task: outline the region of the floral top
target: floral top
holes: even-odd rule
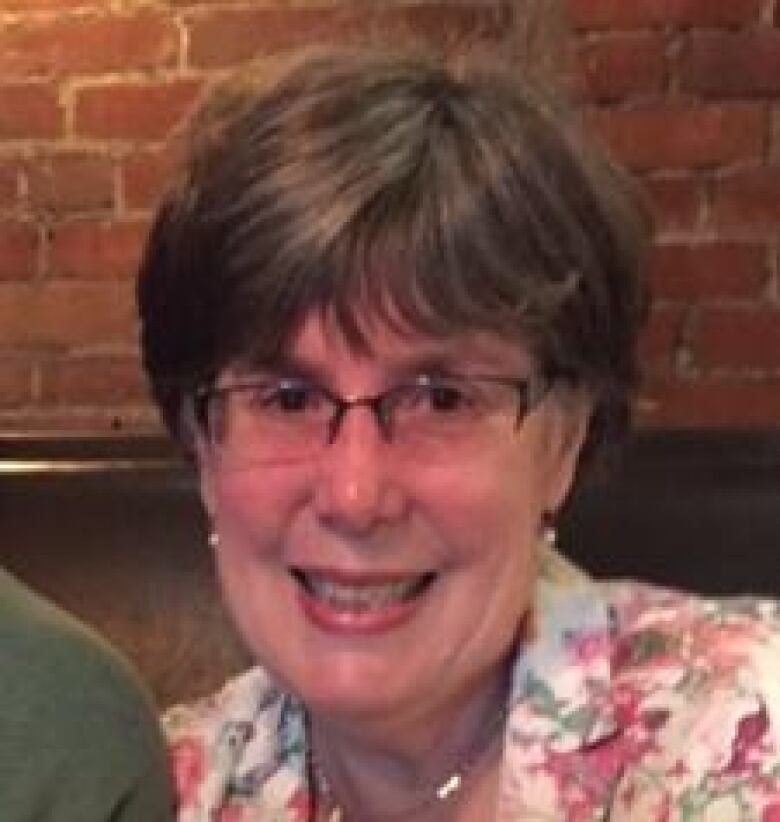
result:
[[[705,599],[634,582],[594,582],[554,552],[544,562],[537,589],[534,637],[521,646],[515,661],[505,737],[497,821],[504,822],[588,822],[607,819],[617,822],[780,822],[780,603],[751,598]],[[192,705],[173,708],[165,718],[182,822],[307,822],[309,816],[305,722],[300,706],[273,685],[264,671],[256,667],[232,681],[217,695]]]

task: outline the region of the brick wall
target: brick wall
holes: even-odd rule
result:
[[[549,9],[553,0],[350,0],[0,0],[0,427],[144,431],[156,425],[138,368],[132,295],[134,271],[144,231],[172,160],[171,140],[208,84],[235,64],[257,53],[273,57],[303,43],[359,39],[367,28],[404,34],[410,30],[451,46],[476,37],[515,50],[535,27],[511,23],[508,12],[530,2]],[[647,375],[638,407],[648,425],[778,425],[780,410],[780,0],[566,0],[572,29],[573,85],[581,106],[615,152],[642,180],[657,208],[661,232],[651,266],[658,301],[643,346]]]

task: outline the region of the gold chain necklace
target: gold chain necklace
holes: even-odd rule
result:
[[[375,816],[376,819],[391,821],[400,819],[407,820],[413,815],[434,804],[454,801],[458,796],[465,782],[492,749],[494,743],[499,737],[498,731],[503,728],[506,711],[503,707],[497,712],[488,729],[471,748],[467,750],[455,767],[449,770],[444,777],[418,790],[419,796],[409,802],[405,808]],[[309,772],[315,800],[315,813],[320,810],[320,802],[326,810],[325,817],[328,822],[346,822],[346,814],[343,806],[335,797],[328,779],[310,743],[309,750]]]

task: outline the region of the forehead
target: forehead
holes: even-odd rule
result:
[[[379,317],[365,317],[361,325],[362,340],[358,343],[350,339],[331,314],[311,311],[281,351],[281,359],[330,373],[345,366],[383,369],[390,373],[440,366],[452,370],[521,374],[529,372],[534,366],[534,360],[527,345],[520,339],[480,330],[465,330],[442,335],[435,335],[405,326],[393,324]]]

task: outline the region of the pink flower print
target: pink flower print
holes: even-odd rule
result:
[[[583,665],[588,665],[592,660],[606,656],[609,649],[610,639],[607,633],[602,630],[597,631],[576,633],[570,640],[568,647],[573,655],[575,661]]]
[[[732,758],[724,770],[724,773],[737,773],[749,771],[751,763],[751,755],[758,746],[768,727],[768,718],[764,706],[757,712],[743,717],[739,720],[735,737],[732,743]]]
[[[618,685],[613,692],[613,702],[615,707],[618,724],[622,726],[627,726],[632,725],[640,718],[640,710],[642,699],[642,694],[635,686],[627,685]]]
[[[622,789],[618,797],[618,802],[615,807],[617,817],[635,820],[652,820],[652,822],[670,822],[672,815],[671,799],[668,794],[662,795],[653,791],[644,790],[642,785],[638,785],[633,781]]]
[[[761,822],[780,822],[780,801],[777,801],[770,804],[763,809],[761,817]]]
[[[306,789],[301,788],[296,791],[288,802],[287,807],[293,814],[296,822],[308,822],[312,813],[312,807],[311,796]]]
[[[667,776],[673,779],[682,780],[688,775],[689,769],[685,762],[678,759],[671,768],[667,769]]]
[[[594,808],[593,804],[585,799],[581,798],[566,804],[566,818],[567,822],[584,822],[593,819],[593,814]]]
[[[679,644],[679,640],[673,628],[667,632],[654,628],[648,628],[626,636],[619,641],[613,656],[613,665],[617,671],[640,667],[648,668],[668,664],[669,656],[673,654]]]
[[[216,822],[241,822],[244,816],[243,811],[240,807],[234,804],[230,804],[221,808],[218,813],[216,818]]]
[[[746,620],[730,623],[710,621],[701,621],[691,626],[689,633],[691,643],[688,652],[689,664],[709,671],[728,682],[732,681],[734,671],[746,664],[745,651],[751,645],[757,629]]]
[[[655,708],[642,712],[642,719],[646,728],[652,733],[656,733],[667,724],[670,717],[670,710],[661,708]]]
[[[643,749],[635,744],[628,736],[615,738],[603,745],[594,748],[588,752],[588,768],[591,775],[604,783],[618,775],[622,769],[639,758]]]
[[[199,784],[204,777],[205,767],[205,755],[202,743],[194,738],[184,737],[173,744],[169,749],[168,754],[169,764],[178,805],[182,808],[189,806],[194,802]]]

